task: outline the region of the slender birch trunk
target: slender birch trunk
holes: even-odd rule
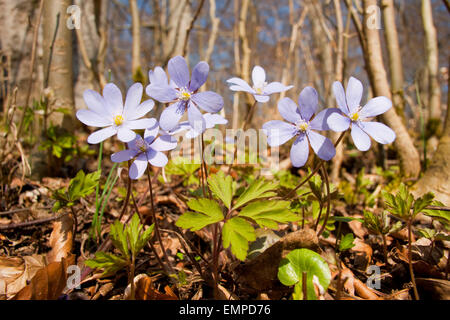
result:
[[[145,81],[145,77],[142,71],[141,62],[141,36],[140,29],[141,27],[139,11],[137,0],[129,0],[130,11],[132,22],[132,77],[135,82],[139,82],[143,83]]]

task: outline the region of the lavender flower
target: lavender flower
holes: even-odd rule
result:
[[[264,103],[268,101],[271,94],[283,92],[289,90],[294,86],[284,86],[281,82],[276,82],[266,83],[266,76],[265,72],[263,68],[259,66],[254,66],[252,73],[253,88],[247,82],[240,78],[235,77],[227,80],[228,83],[233,84],[230,88],[230,90],[237,91],[242,91],[247,92],[253,95],[256,101]]]
[[[312,130],[330,130],[325,120],[334,111],[327,109],[323,110],[312,119],[318,108],[318,95],[316,90],[311,87],[306,87],[300,94],[298,99],[299,107],[290,98],[284,98],[279,101],[278,105],[278,109],[283,118],[290,123],[278,120],[269,121],[263,125],[263,129],[268,137],[268,144],[271,146],[278,146],[286,142],[295,136],[297,137],[291,148],[290,155],[291,161],[294,167],[301,167],[306,163],[309,153],[309,143],[319,158],[327,161],[333,158],[336,152],[332,142],[327,138]]]
[[[143,139],[140,135],[136,135],[135,139],[128,143],[128,149],[120,151],[111,155],[111,160],[118,163],[130,160],[136,157],[136,158],[130,167],[129,174],[130,178],[135,179],[139,179],[144,173],[149,162],[152,166],[163,167],[167,164],[168,160],[167,156],[162,152],[175,149],[177,145],[177,142],[175,138],[169,135],[163,135],[157,138],[156,137],[159,131],[159,127],[156,119],[152,119],[154,122],[153,126],[145,130]]]
[[[89,109],[77,110],[76,116],[81,122],[87,125],[97,127],[104,127],[103,129],[96,131],[89,136],[87,140],[89,144],[97,144],[114,135],[117,134],[119,141],[128,142],[134,139],[136,135],[133,129],[144,129],[153,125],[153,120],[148,118],[140,119],[154,108],[154,101],[148,100],[141,103],[143,88],[142,84],[138,83],[133,84],[129,89],[124,104],[121,91],[115,84],[109,83],[103,88],[103,96],[92,90],[86,90],[84,93],[84,100]]]
[[[202,114],[198,108],[199,107],[207,112],[215,113],[221,110],[224,103],[222,97],[216,93],[210,91],[202,92],[197,91],[206,81],[209,71],[209,65],[205,62],[200,62],[194,67],[191,78],[188,67],[184,58],[179,55],[169,60],[168,67],[168,72],[176,87],[169,85],[162,75],[160,70],[155,70],[150,81],[152,82],[146,89],[147,94],[160,102],[171,104],[162,113],[160,119],[160,125],[163,130],[169,131],[176,127],[182,116],[187,111],[189,124],[198,131],[204,132],[206,128],[206,124]]]
[[[188,121],[186,121],[178,124],[172,131],[168,132],[168,134],[173,135],[187,130],[186,134],[185,135],[186,138],[191,139],[195,138],[202,133],[196,130],[192,127]],[[206,128],[207,129],[213,128],[215,125],[222,124],[227,124],[228,120],[217,114],[206,113],[203,115],[205,120]]]
[[[367,121],[367,119],[380,115],[387,111],[392,107],[392,103],[388,98],[381,96],[372,99],[363,107],[360,106],[363,91],[363,87],[361,82],[355,78],[351,77],[348,83],[346,93],[340,82],[334,82],[333,87],[333,91],[337,101],[340,111],[331,114],[328,118],[327,122],[330,128],[334,131],[339,132],[347,130],[351,124],[351,136],[356,147],[361,151],[366,151],[370,148],[371,144],[370,136],[379,143],[384,144],[392,143],[396,137],[395,132],[387,126],[378,122]]]

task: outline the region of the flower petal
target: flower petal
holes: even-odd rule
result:
[[[155,69],[149,71],[149,76],[150,84],[153,85],[161,87],[167,86],[168,84],[168,79],[166,74],[164,70],[160,67],[155,67]]]
[[[206,81],[208,76],[209,70],[209,66],[207,62],[201,61],[193,68],[191,80],[189,85],[189,89],[192,93],[193,92],[197,91]]]
[[[277,120],[273,120],[265,123],[262,127],[264,131],[268,138],[267,143],[268,141],[269,146],[274,147],[284,144],[286,142],[296,135],[297,131],[296,127],[290,124],[283,121]]]
[[[127,149],[115,153],[111,155],[111,161],[118,163],[130,160],[135,157],[138,153],[138,150],[132,149]]]
[[[230,90],[235,91],[243,91],[251,93],[255,93],[255,91],[247,82],[240,78],[234,77],[235,78],[228,79],[227,82],[235,85],[231,86],[230,85]]]
[[[335,81],[332,86],[333,92],[337,103],[339,108],[343,113],[347,115],[349,114],[349,110],[347,105],[345,92],[341,82]]]
[[[252,71],[252,80],[254,85],[264,83],[266,79],[266,75],[264,70],[263,68],[259,66],[255,66]]]
[[[350,114],[356,112],[361,102],[363,91],[363,86],[361,82],[357,79],[353,77],[350,77],[350,78],[347,85],[346,91],[346,95],[347,103],[349,110]]]
[[[150,149],[147,153],[148,162],[150,162],[150,164],[156,167],[163,167],[167,164],[168,160],[167,156],[163,153],[152,149]]]
[[[264,89],[264,93],[269,95],[274,93],[278,93],[286,91],[294,87],[292,86],[286,86],[279,82],[270,82]]]
[[[278,110],[282,117],[286,120],[294,124],[302,119],[300,112],[297,105],[296,104],[292,99],[285,97],[278,102]]]
[[[188,66],[186,60],[181,56],[177,56],[169,60],[168,65],[168,71],[171,78],[175,83],[178,87],[183,88],[188,86],[190,76]]]
[[[166,131],[169,131],[176,127],[178,123],[183,115],[185,111],[185,103],[184,101],[182,102],[177,102],[171,105],[162,111],[159,122],[162,129]]]
[[[329,117],[334,113],[340,113],[340,109],[336,108],[328,108],[319,112],[313,119],[310,123],[310,127],[315,130],[319,130],[322,131],[327,130],[331,130],[327,122]]]
[[[351,121],[347,116],[343,116],[338,112],[332,112],[328,117],[326,121],[330,129],[337,132],[341,132],[346,130],[349,128]]]
[[[199,107],[207,112],[215,113],[221,110],[224,104],[224,101],[222,97],[218,94],[214,92],[210,91],[205,91],[207,92],[200,92],[195,94],[191,96],[191,100]]]
[[[386,97],[382,96],[380,96],[370,100],[361,110],[359,113],[360,117],[363,119],[377,116],[384,113],[389,110],[392,106],[392,104],[391,100]]]
[[[311,147],[318,156],[320,158],[323,160],[328,161],[332,159],[335,156],[336,152],[335,148],[332,142],[327,138],[326,137],[311,130],[310,129],[307,133]]]
[[[202,114],[198,108],[191,102],[188,108],[188,119],[189,123],[194,130],[200,132],[204,132],[206,128],[206,124],[205,119],[204,119]]]
[[[146,169],[148,164],[148,160],[146,155],[145,153],[143,154],[139,155],[130,167],[129,174],[129,175],[131,179],[139,179],[144,173]]]
[[[126,119],[130,119],[129,115],[132,114],[137,107],[141,102],[143,91],[143,87],[141,83],[134,83],[128,90],[125,102],[123,113],[124,118]]]
[[[205,113],[203,116],[205,120],[206,124],[206,128],[212,128],[216,125],[221,124],[227,124],[228,122],[228,120],[218,114]]]
[[[144,116],[153,109],[155,104],[153,100],[150,99],[143,102],[136,107],[131,110],[129,110],[127,116],[126,114],[126,119],[129,120],[135,120],[140,118]]]
[[[358,150],[362,151],[366,151],[370,148],[371,144],[371,141],[369,136],[361,129],[357,123],[352,123],[351,135],[354,143]]]
[[[387,144],[391,143],[395,140],[396,136],[395,132],[390,128],[384,124],[383,123],[375,122],[361,122],[360,125],[362,129],[376,141],[381,144]]]
[[[299,95],[298,101],[299,105],[300,114],[302,115],[303,120],[308,121],[310,120],[313,114],[317,112],[318,106],[318,95],[317,91],[313,88],[309,86],[303,89]]]
[[[153,127],[157,122],[158,121],[154,118],[141,118],[143,119],[131,120],[126,122],[125,125],[126,128],[131,129],[137,130],[141,129],[145,129]]]
[[[255,99],[255,100],[261,103],[264,103],[269,101],[270,97],[265,95],[259,95],[255,94],[253,95]]]
[[[159,125],[157,121],[155,119],[155,123],[153,125],[146,128],[144,134],[144,138],[148,143],[152,143],[158,134],[159,130]]]
[[[304,166],[308,159],[309,151],[309,146],[308,141],[305,134],[301,134],[295,141],[292,145],[290,153],[290,158],[293,166],[296,167],[300,167]]]
[[[99,127],[103,127],[112,125],[112,121],[107,118],[101,117],[100,115],[93,111],[88,109],[81,109],[76,112],[76,116],[78,119],[80,121],[86,125],[90,126]]]
[[[166,151],[175,149],[177,146],[177,139],[169,135],[163,135],[159,137],[149,146],[153,149],[157,151]]]
[[[112,115],[122,115],[123,111],[123,101],[122,94],[120,90],[116,85],[112,83],[107,83],[109,84],[106,84],[103,90],[103,96],[109,111]]]
[[[116,134],[117,132],[117,128],[113,126],[111,126],[99,130],[94,132],[88,136],[87,141],[87,142],[91,144],[95,144],[99,143]]]
[[[84,91],[83,96],[85,102],[88,108],[96,113],[101,116],[106,117],[110,117],[112,122],[112,115],[110,111],[106,106],[106,102],[102,96],[97,92],[89,89]]]
[[[127,127],[123,126],[121,126],[118,128],[117,135],[118,139],[123,142],[129,142],[136,138],[136,133]]]
[[[160,87],[160,86],[149,85],[146,87],[146,91],[147,95],[156,100],[162,103],[168,103],[173,101],[177,99],[177,91],[173,88],[169,86]]]

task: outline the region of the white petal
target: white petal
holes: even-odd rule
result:
[[[118,128],[117,135],[119,140],[123,142],[129,142],[136,138],[136,133],[128,128],[123,126],[122,126]]]
[[[125,102],[124,110],[123,111],[123,115],[125,119],[131,119],[131,117],[130,116],[141,102],[143,91],[143,87],[141,83],[134,83],[128,90]]]
[[[95,144],[99,143],[116,134],[118,132],[117,131],[116,127],[112,126],[110,126],[96,131],[89,135],[87,142],[91,144]]]
[[[254,85],[264,83],[266,79],[266,76],[265,72],[263,68],[259,66],[255,66],[253,69],[252,74],[252,80]]]

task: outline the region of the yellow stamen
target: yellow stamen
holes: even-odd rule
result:
[[[357,121],[359,119],[359,115],[356,111],[355,113],[351,115],[351,120],[353,121]]]
[[[307,130],[309,126],[308,122],[303,121],[299,123],[298,122],[297,127],[298,129],[304,132],[307,131]]]
[[[122,116],[123,115],[117,115],[119,116],[115,116],[114,119],[113,119],[116,126],[120,126],[123,123],[124,119]]]

